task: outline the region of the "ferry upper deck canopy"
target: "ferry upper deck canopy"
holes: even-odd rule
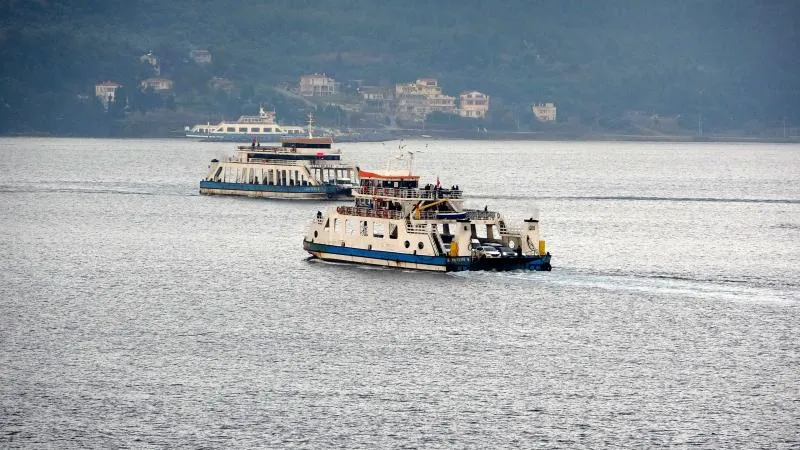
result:
[[[287,148],[293,148],[326,149],[330,149],[333,143],[333,139],[329,137],[304,137],[302,138],[296,137],[286,138],[281,140],[282,147]]]
[[[419,183],[419,176],[413,175],[406,171],[371,171],[359,170],[359,177],[362,186],[388,187],[411,188],[417,187]]]

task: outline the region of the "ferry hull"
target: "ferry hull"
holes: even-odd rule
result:
[[[188,138],[204,141],[225,142],[252,142],[253,139],[257,139],[258,141],[263,143],[272,142],[277,142],[282,138],[297,136],[297,134],[275,133],[212,133],[208,134],[196,133],[188,133],[184,135]]]
[[[252,197],[284,199],[340,200],[351,198],[351,193],[350,189],[345,189],[332,186],[293,186],[232,183],[200,181],[200,193],[210,195],[230,195]]]
[[[472,260],[469,256],[459,257],[419,255],[347,247],[316,243],[304,239],[303,246],[313,257],[328,261],[345,262],[419,270],[446,272],[470,270],[494,270],[498,271],[517,270],[547,271],[551,270],[550,261],[550,255],[538,256],[525,256],[513,258],[488,258]]]

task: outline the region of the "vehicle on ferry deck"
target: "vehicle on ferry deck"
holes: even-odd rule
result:
[[[434,271],[493,270],[550,270],[551,255],[545,251],[545,242],[539,239],[539,221],[531,216],[518,228],[509,225],[501,214],[496,211],[463,209],[462,190],[442,188],[439,184],[420,186],[419,177],[408,171],[360,171],[359,175],[360,185],[353,191],[354,201],[352,205],[328,208],[326,215],[321,213],[311,222],[302,246],[312,257],[324,260]],[[513,255],[503,254],[487,242],[517,250]]]
[[[486,246],[481,246],[473,249],[480,255],[490,258],[497,258],[501,257],[501,253],[496,247],[489,245],[484,245]]]

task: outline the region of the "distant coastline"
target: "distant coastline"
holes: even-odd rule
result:
[[[531,131],[519,132],[508,131],[468,132],[461,130],[423,130],[395,130],[396,139],[407,139],[411,138],[428,139],[460,139],[483,140],[534,141],[629,141],[652,142],[738,142],[745,143],[749,142],[760,143],[800,143],[800,136],[748,136],[721,134],[713,134],[700,136],[694,135],[661,135],[629,134],[605,132],[594,132],[590,133],[572,132]]]
[[[483,140],[506,141],[576,141],[589,142],[594,141],[655,142],[714,142],[737,143],[800,143],[800,135],[784,136],[749,136],[722,134],[713,134],[700,136],[684,134],[678,135],[661,135],[629,134],[605,132],[592,132],[588,133],[574,132],[528,131],[491,131],[481,132],[458,130],[403,129],[384,130],[368,129],[362,130],[354,129],[352,134],[339,135],[334,137],[335,142],[377,142],[406,139],[433,140]],[[9,133],[0,135],[0,137],[63,138],[98,138],[121,139],[177,139],[192,140],[177,132],[140,135],[92,135],[36,133]]]

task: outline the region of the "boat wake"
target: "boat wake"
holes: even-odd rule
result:
[[[800,224],[792,223],[781,223],[771,227],[771,228],[778,229],[796,230],[800,230]]]
[[[572,201],[593,200],[638,201],[679,202],[699,202],[722,203],[752,203],[775,204],[800,204],[800,199],[778,199],[736,198],[694,197],[671,197],[649,196],[540,196],[533,198],[537,200],[568,200]],[[530,197],[519,195],[500,195],[478,194],[476,195],[465,195],[464,199],[497,199],[504,200],[529,199]]]
[[[625,274],[594,272],[575,269],[554,267],[553,272],[460,272],[451,275],[472,278],[483,278],[500,277],[507,281],[511,279],[522,283],[535,283],[539,286],[561,287],[648,294],[676,296],[684,298],[715,299],[733,301],[800,304],[800,286],[763,279],[704,278],[700,277],[695,278],[678,274],[649,273]]]
[[[76,186],[60,185],[56,186],[40,185],[31,186],[21,185],[0,185],[0,193],[63,193],[86,194],[96,194],[105,195],[109,194],[118,195],[179,195],[183,196],[188,195],[200,195],[195,192],[188,193],[181,191],[175,191],[163,186],[154,188],[151,184],[145,188],[94,186]],[[181,190],[185,187],[180,186]]]

